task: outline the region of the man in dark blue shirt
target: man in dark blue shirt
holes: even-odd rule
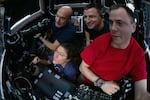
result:
[[[55,42],[57,39],[57,42],[62,43],[67,41],[71,41],[75,36],[75,29],[72,23],[70,23],[70,22],[65,25],[66,26],[60,27],[60,28],[55,25],[55,23],[52,24],[52,30],[53,34],[51,36],[49,40],[51,42]],[[54,49],[50,47],[48,47],[51,49]]]
[[[75,37],[75,33],[76,31],[74,26],[71,22],[70,24],[70,18],[73,12],[71,7],[67,6],[62,6],[64,7],[59,8],[57,12],[55,17],[55,21],[52,25],[52,33],[49,39],[49,40],[44,39],[43,37],[40,37],[40,39],[44,44],[45,45],[51,50],[55,50],[57,46],[61,44],[63,42],[70,41]]]
[[[37,50],[37,54],[40,56],[43,56],[44,58],[51,54],[56,48],[57,47],[62,43],[65,42],[69,42],[73,40],[77,40],[75,39],[76,37],[76,30],[73,24],[74,23],[71,23],[70,19],[73,12],[72,8],[69,6],[62,6],[62,7],[58,9],[57,14],[56,12],[55,20],[49,28],[51,28],[49,33],[48,34],[49,37],[43,38],[45,37],[40,36],[39,38],[42,42],[45,45],[39,46],[41,47]]]

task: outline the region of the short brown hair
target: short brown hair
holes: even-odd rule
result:
[[[110,8],[110,11],[113,10],[120,8],[126,9],[125,10],[131,19],[131,22],[134,23],[135,21],[135,17],[134,13],[130,8],[123,4],[115,4],[114,6],[113,4]]]

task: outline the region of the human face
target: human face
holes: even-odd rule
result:
[[[64,26],[69,22],[70,17],[69,13],[70,14],[67,9],[61,8],[57,11],[55,19],[55,23],[56,27],[60,28]]]
[[[102,22],[102,20],[99,14],[98,13],[96,8],[89,8],[91,9],[84,10],[84,21],[87,26],[88,29],[98,29]]]
[[[130,41],[130,38],[133,32],[135,32],[136,27],[135,23],[132,22],[131,19],[127,13],[124,8],[118,8],[120,9],[115,9],[111,11],[110,12],[109,16],[110,30],[112,38],[111,45],[118,48],[126,48],[128,45]]]
[[[60,46],[55,50],[54,55],[53,64],[59,64],[63,66],[67,63],[68,63],[69,59],[67,59],[67,55],[68,57],[66,50],[66,49],[61,46]]]

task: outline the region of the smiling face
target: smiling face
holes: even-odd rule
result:
[[[68,58],[67,52],[65,48],[60,45],[55,51],[54,54],[53,64],[59,64],[63,66],[70,61]]]
[[[127,13],[125,9],[120,7],[121,8],[111,10],[109,16],[110,30],[112,37],[111,45],[118,48],[126,48],[128,45],[133,32],[135,32],[136,27],[135,23],[131,20],[131,18]]]
[[[85,9],[84,12],[84,21],[88,29],[99,29],[100,25],[101,27],[102,20],[96,8],[92,7],[94,8]]]

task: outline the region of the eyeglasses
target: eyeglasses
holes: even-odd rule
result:
[[[66,57],[68,55],[66,55],[62,52],[60,52],[56,50],[55,49],[54,53],[60,55],[62,57]]]

